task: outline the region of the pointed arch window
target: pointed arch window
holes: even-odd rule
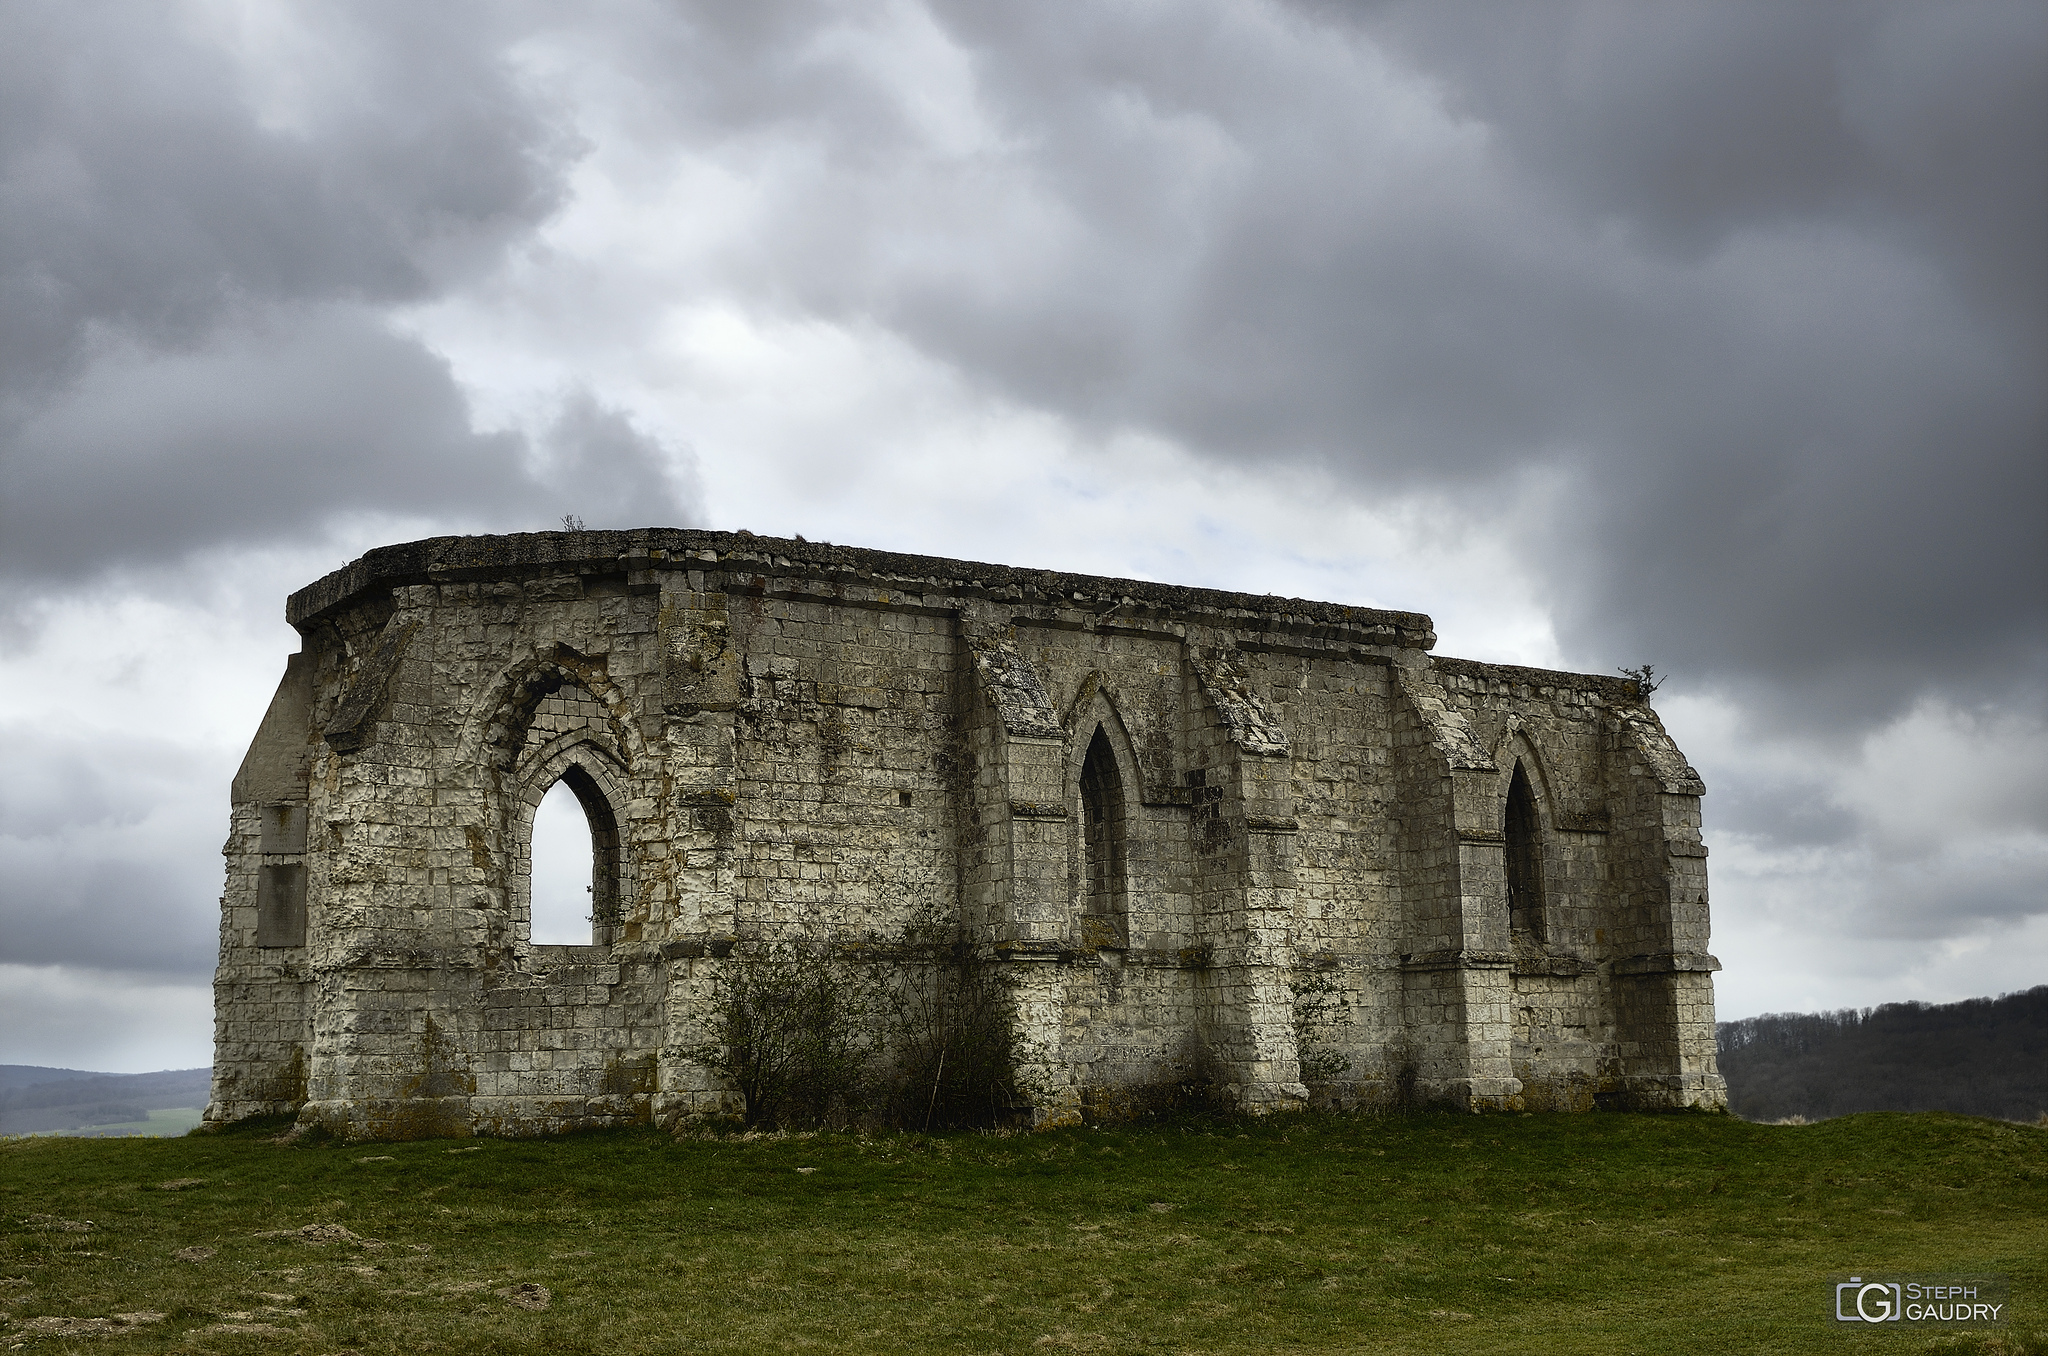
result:
[[[1098,724],[1088,747],[1081,770],[1083,923],[1087,941],[1093,946],[1121,948],[1128,945],[1126,842],[1126,803],[1120,772],[1106,731]]]
[[[619,836],[616,818],[605,795],[587,769],[571,763],[547,791],[535,809],[529,833],[527,860],[527,938],[534,945],[609,945],[616,929],[619,894]]]
[[[1545,929],[1540,825],[1535,797],[1525,767],[1518,759],[1513,769],[1506,805],[1505,847],[1510,932],[1542,943]]]

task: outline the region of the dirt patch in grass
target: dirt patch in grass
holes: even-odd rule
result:
[[[259,1232],[253,1236],[260,1239],[289,1239],[317,1247],[323,1247],[331,1243],[351,1244],[363,1250],[378,1250],[386,1246],[383,1242],[358,1235],[344,1227],[334,1223],[313,1223],[295,1229],[275,1230]]]
[[[91,1232],[95,1227],[92,1221],[61,1218],[47,1213],[31,1213],[22,1220],[26,1227],[35,1231],[79,1234]]]
[[[54,1337],[108,1336],[135,1332],[165,1321],[168,1316],[162,1313],[139,1311],[112,1315],[108,1317],[78,1318],[63,1316],[42,1316],[25,1320],[20,1325],[20,1330],[31,1336]]]
[[[544,1311],[550,1307],[552,1295],[546,1287],[533,1283],[524,1283],[519,1285],[497,1289],[494,1293],[516,1308],[532,1312]]]

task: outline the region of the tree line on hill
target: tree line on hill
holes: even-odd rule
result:
[[[1746,1119],[1768,1121],[1797,1117],[1813,1120],[1865,1111],[1945,1111],[2030,1122],[2048,1113],[2048,984],[2021,992],[1942,1005],[1911,1002],[1810,1014],[1772,1014],[1718,1024],[1719,1067],[1728,1084],[1730,1111]]]

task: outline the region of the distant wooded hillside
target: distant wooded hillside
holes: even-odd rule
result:
[[[0,1064],[0,1092],[37,1084],[70,1079],[110,1076],[89,1071],[33,1066],[21,1066]]]
[[[1812,1120],[1864,1111],[1948,1111],[2029,1122],[2048,1111],[2048,984],[2019,993],[1940,1006],[1911,1002],[1814,1014],[1771,1014],[1718,1025],[1719,1066],[1728,1083],[1731,1112],[1751,1120],[1776,1120],[1798,1115]]]
[[[131,1075],[108,1074],[18,1066],[0,1066],[0,1134],[23,1134],[41,1131],[66,1130],[145,1119],[148,1110],[205,1106],[209,1098],[211,1069],[202,1068]]]

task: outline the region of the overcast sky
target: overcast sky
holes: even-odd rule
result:
[[[2022,3],[1089,3],[132,3],[14,2],[0,8],[0,1012],[0,1061],[129,1071],[206,1063],[228,782],[291,650],[284,595],[374,545],[446,532],[679,523],[1419,610],[1436,617],[1440,653],[1598,672],[1647,661],[1670,678],[1656,705],[1705,779],[1721,1016],[1968,997],[2048,983],[2048,12]]]

